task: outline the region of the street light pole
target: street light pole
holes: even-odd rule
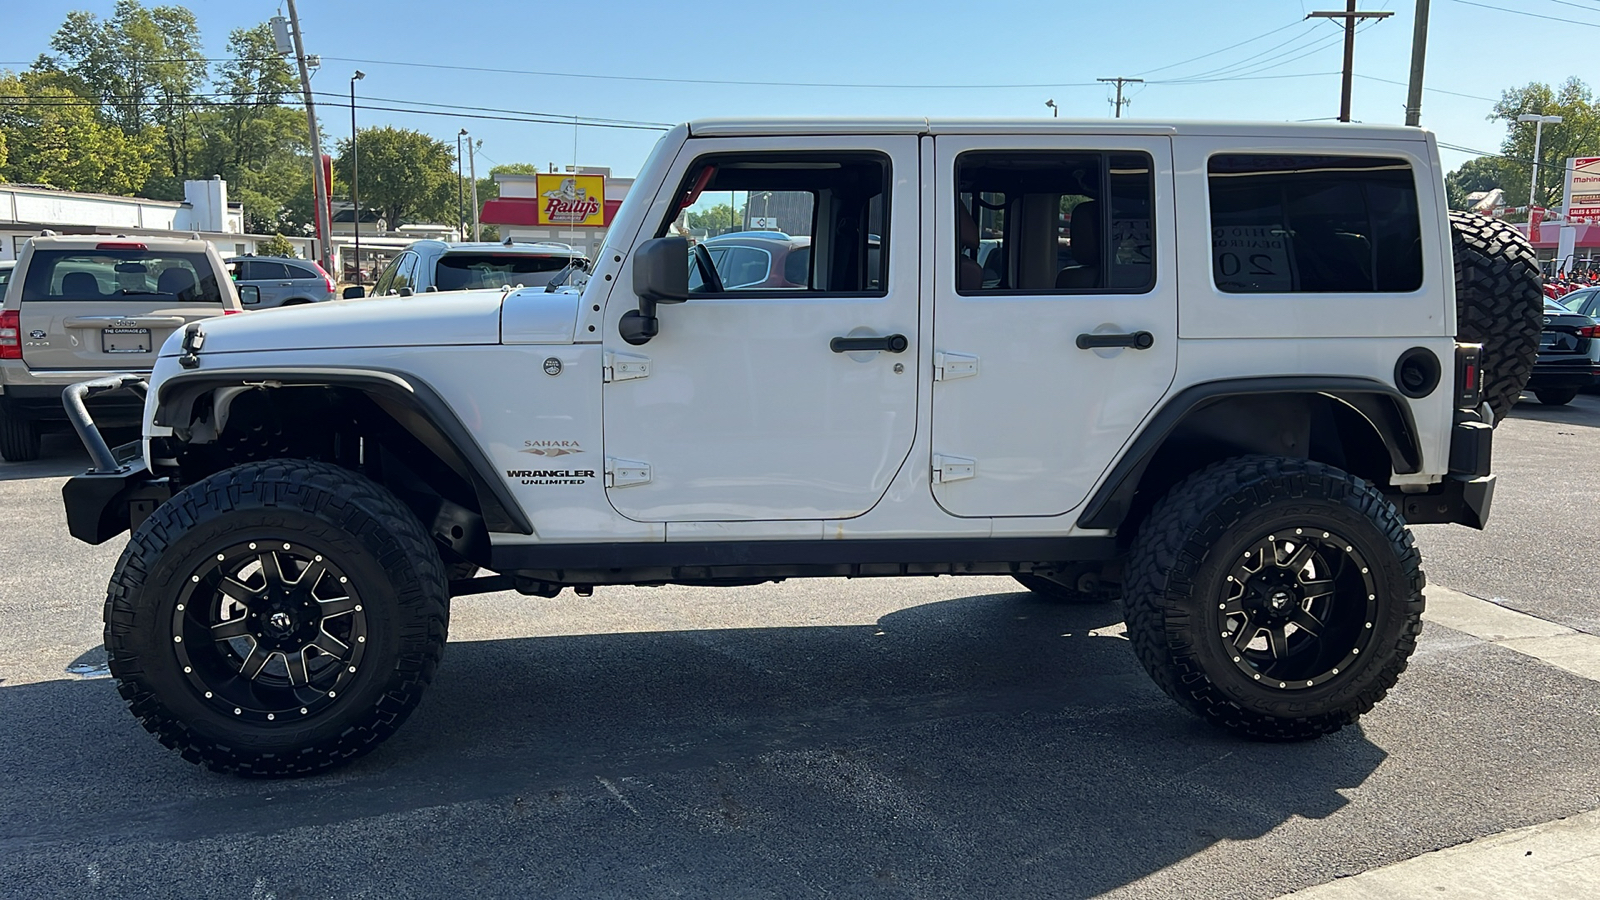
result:
[[[1545,123],[1557,124],[1563,121],[1563,116],[1532,114],[1522,114],[1517,117],[1517,121],[1525,123],[1530,122],[1535,123],[1535,139],[1530,186],[1530,193],[1529,206],[1531,219],[1532,209],[1537,203],[1538,175],[1541,153],[1542,127]]]
[[[354,273],[356,284],[362,284],[360,250],[359,161],[358,148],[358,137],[356,117],[355,82],[366,77],[362,71],[356,70],[350,80],[351,140],[352,166],[352,192],[354,251]]]
[[[458,240],[465,240],[465,222],[463,158],[463,138],[468,136],[468,131],[464,127],[458,132],[457,139],[458,209]]]

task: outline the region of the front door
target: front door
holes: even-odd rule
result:
[[[919,285],[919,159],[916,136],[785,139],[782,151],[751,151],[752,140],[693,139],[681,152],[640,238],[683,233],[702,246],[691,255],[691,297],[687,303],[659,306],[660,333],[642,346],[627,345],[616,333],[616,316],[637,305],[626,276],[610,297],[604,341],[609,363],[603,406],[608,495],[616,510],[637,521],[664,522],[826,519],[859,516],[878,502],[909,454],[916,427]]]
[[[941,135],[935,139],[938,263],[934,275],[933,493],[942,507],[956,516],[1053,516],[1078,507],[1173,381],[1177,357],[1177,286],[1173,224],[1171,142],[1167,137],[1074,135],[992,136]]]

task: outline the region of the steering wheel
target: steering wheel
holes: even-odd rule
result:
[[[696,266],[700,273],[705,292],[724,292],[723,284],[708,251],[703,244],[696,244],[691,251]]]

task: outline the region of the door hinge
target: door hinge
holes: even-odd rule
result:
[[[648,463],[607,457],[605,463],[605,486],[609,488],[614,487],[622,487],[648,483],[651,479],[651,469]]]
[[[939,351],[934,354],[934,381],[945,381],[977,375],[978,357],[969,355]]]
[[[650,375],[650,359],[647,357],[610,351],[605,351],[603,361],[603,383],[609,383],[646,378]]]
[[[933,458],[932,479],[935,484],[946,483],[975,478],[975,461],[970,459],[936,454]]]

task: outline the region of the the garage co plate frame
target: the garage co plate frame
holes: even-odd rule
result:
[[[150,353],[150,328],[115,327],[102,329],[102,350],[106,353]]]

